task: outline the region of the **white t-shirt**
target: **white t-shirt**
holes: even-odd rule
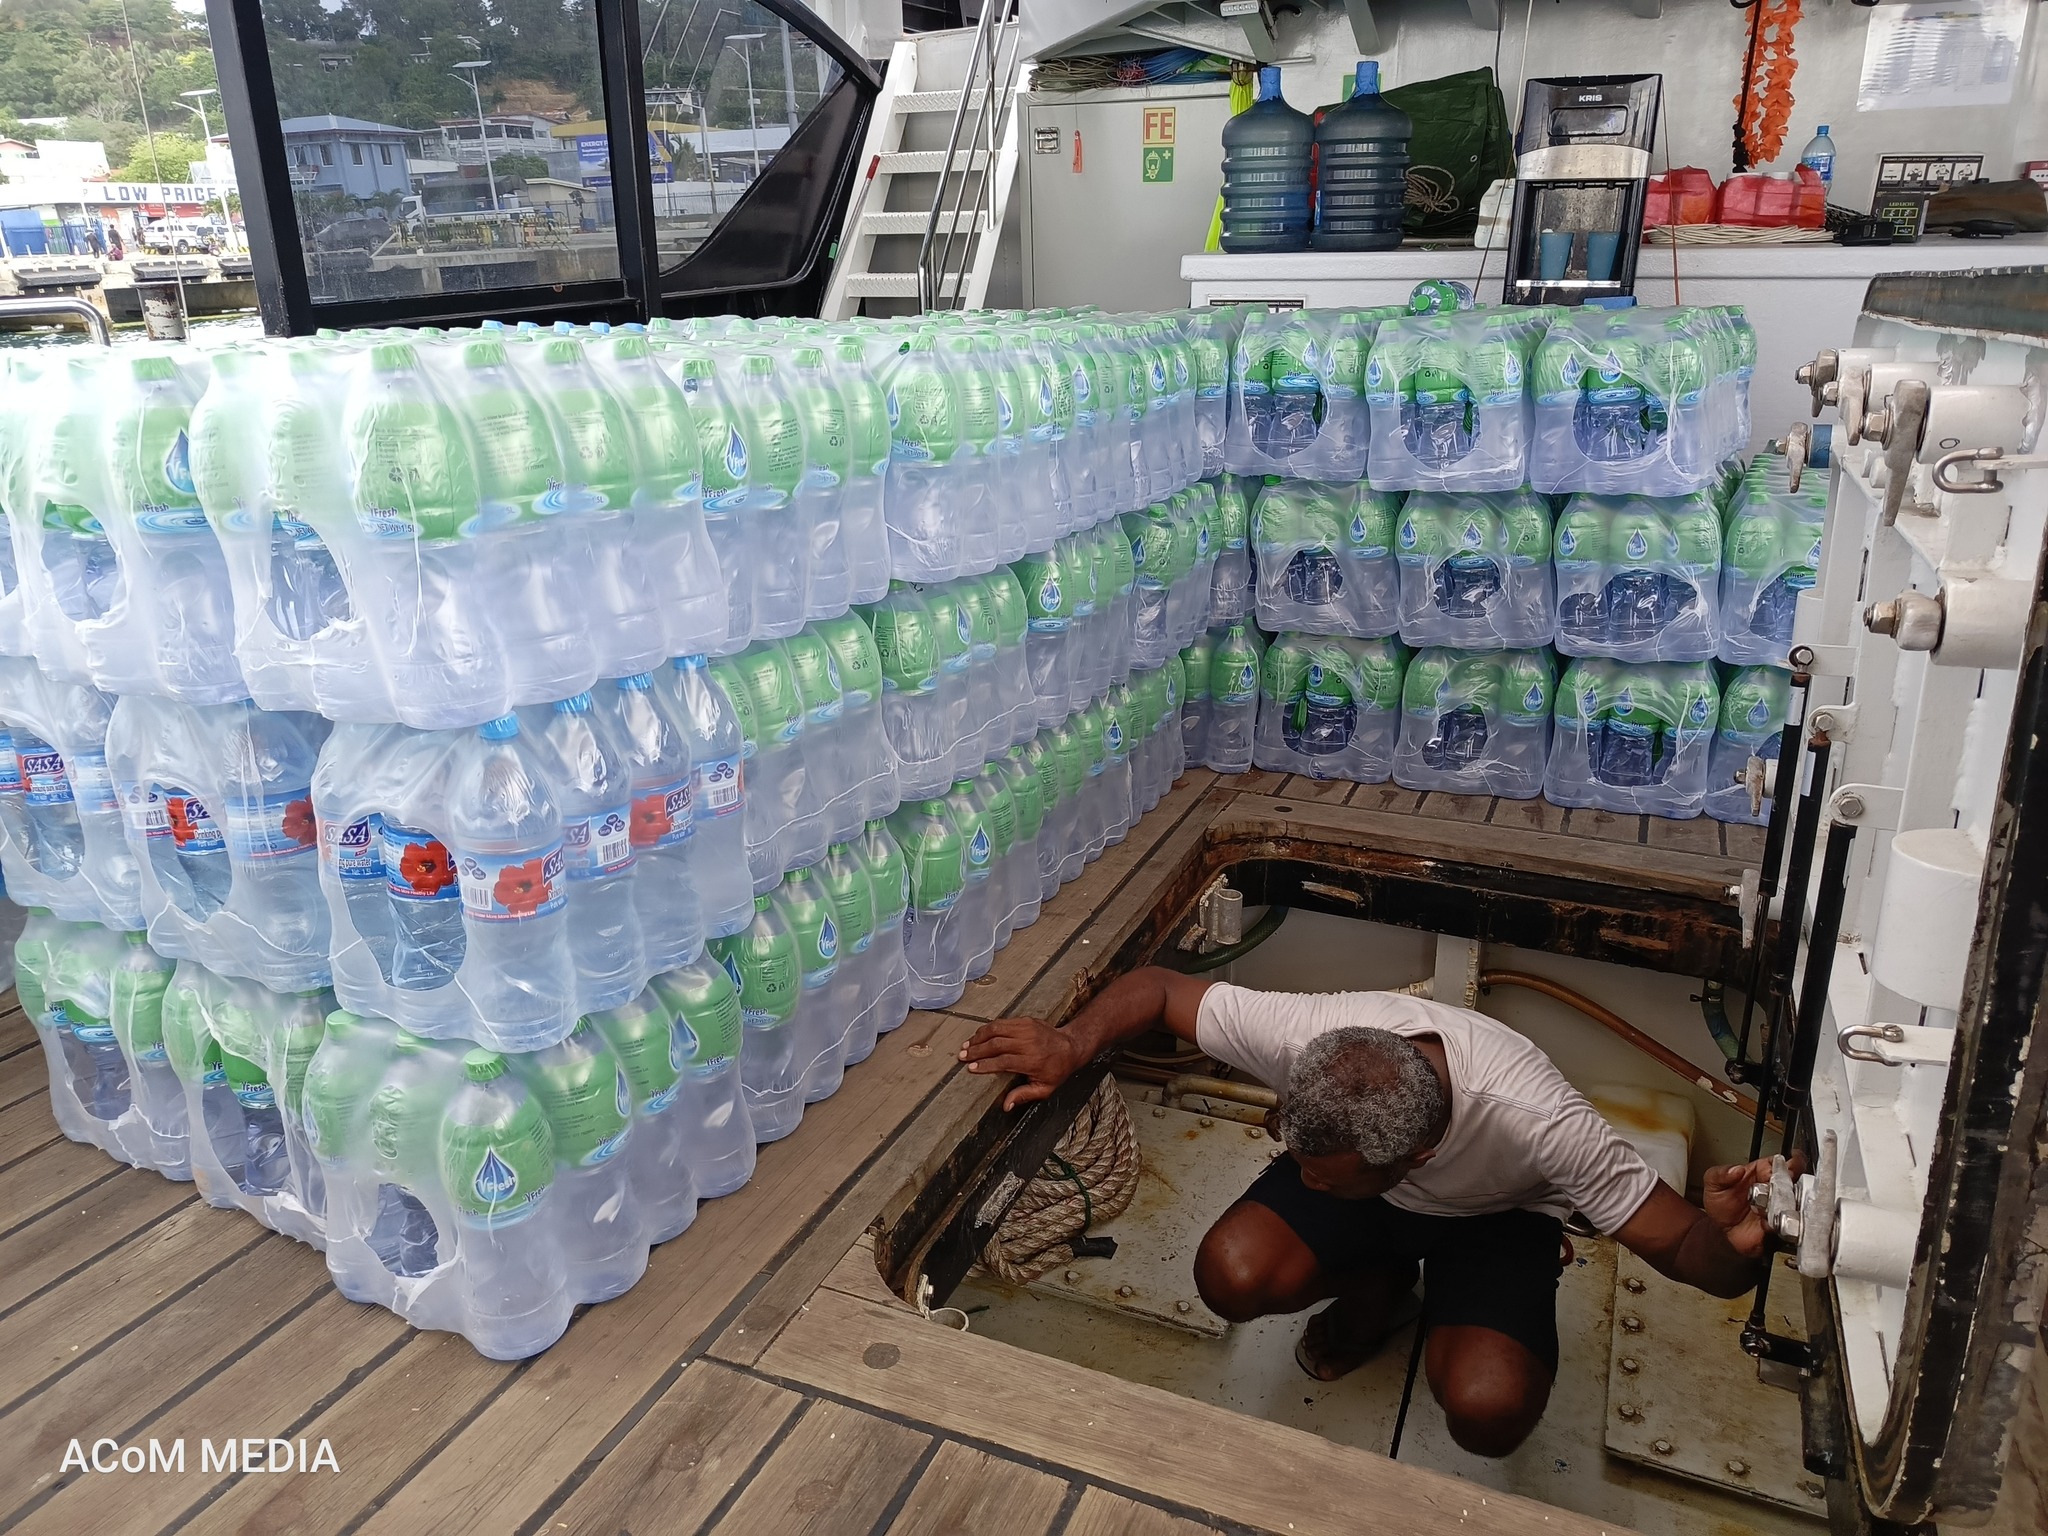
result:
[[[1444,1047],[1451,1085],[1451,1121],[1432,1158],[1383,1196],[1394,1206],[1424,1214],[1471,1215],[1525,1207],[1563,1218],[1575,1209],[1602,1232],[1611,1233],[1633,1216],[1653,1191],[1658,1177],[1530,1040],[1484,1014],[1386,992],[1319,994],[1272,993],[1216,983],[1203,996],[1196,1025],[1199,1048],[1284,1093],[1296,1055],[1310,1039],[1335,1028],[1364,1025],[1403,1036],[1434,1035]]]

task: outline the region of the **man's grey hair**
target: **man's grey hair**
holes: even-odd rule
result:
[[[1290,1073],[1283,1115],[1285,1142],[1296,1153],[1316,1157],[1356,1151],[1369,1166],[1383,1167],[1403,1162],[1423,1150],[1437,1130],[1445,1110],[1444,1087],[1429,1059],[1409,1040],[1382,1029],[1354,1026],[1329,1031],[1311,1039],[1298,1054]]]

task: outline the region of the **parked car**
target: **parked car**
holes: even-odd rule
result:
[[[219,218],[192,219],[168,217],[152,221],[144,227],[140,242],[143,249],[156,254],[187,254],[198,251],[216,251],[226,245],[226,228]]]

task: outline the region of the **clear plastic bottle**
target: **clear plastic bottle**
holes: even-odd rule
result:
[[[747,1113],[757,1143],[777,1141],[794,1131],[803,1113],[803,1063],[798,1058],[798,1036],[794,1024],[799,1006],[802,982],[795,938],[768,893],[755,897],[755,918],[744,932],[714,941],[707,953],[724,967],[739,995],[742,1016],[741,1075]]]
[[[903,926],[908,1002],[916,1008],[946,1008],[964,993],[970,954],[960,907],[965,880],[965,859],[962,836],[942,798],[907,801],[889,821],[889,831],[899,847],[907,875],[908,892]]]
[[[598,713],[588,691],[549,706],[544,715],[532,709],[525,724],[550,772],[561,810],[569,942],[577,973],[577,1007],[584,1013],[620,1007],[633,997],[648,966],[634,899],[633,790],[628,746],[612,717]]]
[[[885,1034],[903,1024],[911,1007],[905,947],[907,909],[910,895],[909,872],[903,852],[885,821],[876,818],[868,823],[855,849],[872,887],[874,903],[874,937],[869,949],[878,981],[874,1009],[876,1034]]]
[[[794,1024],[797,1062],[805,1104],[819,1102],[838,1090],[844,1071],[846,1035],[851,1019],[838,1013],[840,998],[836,985],[841,957],[839,928],[830,894],[815,867],[788,870],[775,896],[778,910],[794,938],[802,991]]]
[[[750,1178],[755,1165],[756,1143],[741,1079],[742,1018],[740,994],[724,966],[708,952],[696,962],[656,977],[651,986],[670,1018],[672,1059],[681,1062],[682,1076],[678,1096],[683,1155],[700,1200],[716,1198],[740,1189]]]
[[[662,680],[686,736],[692,767],[692,808],[697,830],[691,864],[702,923],[707,937],[730,935],[743,929],[752,919],[752,883],[747,866],[745,839],[746,795],[744,777],[745,743],[733,702],[710,669],[703,654],[677,657]]]
[[[651,674],[642,671],[596,689],[597,709],[615,723],[625,748],[632,793],[630,833],[636,862],[632,882],[647,966],[657,972],[690,962],[701,950],[703,932],[693,871],[695,859],[692,767],[687,732],[667,700],[655,690]]]
[[[1824,187],[1831,187],[1833,169],[1836,156],[1835,144],[1830,135],[1829,124],[1820,124],[1816,134],[1806,145],[1801,152],[1799,163],[1812,169],[1819,177]]]

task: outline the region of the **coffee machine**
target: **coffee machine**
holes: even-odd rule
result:
[[[1632,294],[1661,95],[1660,74],[1527,80],[1520,122],[1504,299],[1511,304],[1578,304]]]

